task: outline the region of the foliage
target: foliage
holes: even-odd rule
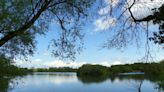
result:
[[[32,69],[29,69],[29,71],[34,72],[76,72],[78,70],[73,68],[67,67],[62,67],[56,68],[50,67],[52,68],[38,68],[34,69],[36,68]]]
[[[16,66],[14,66],[12,60],[11,60],[4,55],[2,54],[0,54],[0,92],[6,92],[10,89],[12,89],[12,86],[17,85],[17,83],[15,83],[11,80],[17,76],[22,76],[28,74],[26,73],[30,73],[29,72],[27,68],[20,68]]]
[[[164,19],[163,14],[164,8],[163,1],[159,0],[145,0],[147,1],[139,0],[107,0],[108,4],[104,5],[106,6],[105,8],[103,7],[100,11],[100,12],[103,11],[105,12],[100,16],[105,16],[106,20],[111,19],[115,20],[110,24],[108,25],[113,25],[108,28],[110,34],[107,40],[104,44],[103,47],[108,49],[115,48],[119,49],[123,49],[132,44],[137,45],[135,46],[140,47],[141,45],[145,46],[145,54],[144,59],[145,57],[146,61],[151,58],[152,58],[150,50],[150,46],[151,48],[149,41],[154,41],[155,44],[158,44],[163,46],[164,40],[164,35],[163,37],[164,31],[163,32],[164,27],[163,23]],[[159,25],[159,30],[150,30],[151,26],[156,25],[154,24]],[[158,8],[153,9],[153,6],[154,4],[159,5]]]
[[[159,75],[164,74],[164,65],[162,60],[160,63],[136,63],[132,64],[118,65],[114,65],[110,67],[110,74],[113,75],[118,75],[120,73],[135,72],[143,72],[147,75],[149,76],[150,75]]]
[[[11,61],[12,60],[7,59],[5,56],[1,55],[0,58],[0,68],[1,66],[0,71],[0,77],[7,76],[13,76],[26,74],[28,71],[26,68],[19,68],[13,65]]]
[[[164,43],[164,16],[163,18],[164,14],[163,11],[164,13],[164,5],[163,5],[158,9],[154,9],[155,12],[154,13],[151,17],[151,21],[152,19],[154,24],[159,24],[159,31],[158,32],[154,32],[153,36],[154,34],[154,37],[151,37],[150,40],[153,40],[156,44],[163,45]]]
[[[77,70],[77,75],[81,75],[85,76],[89,75],[90,76],[108,75],[112,76],[116,76],[120,73],[135,72],[144,72],[147,76],[152,75],[160,75],[164,74],[164,61],[159,62],[161,63],[136,63],[132,64],[118,65],[112,65],[111,67],[107,67],[99,65],[94,65],[86,64],[81,67]]]
[[[77,75],[80,76],[107,76],[109,73],[109,71],[107,67],[99,65],[94,65],[86,64],[82,66],[77,70]]]
[[[50,23],[55,22],[55,26],[56,25],[62,29],[60,31],[54,30],[55,32],[60,34],[59,37],[55,37],[55,35],[50,45],[52,52],[53,55],[57,57],[61,55],[61,58],[66,58],[75,59],[74,55],[79,51],[80,51],[82,46],[80,45],[83,43],[80,43],[83,36],[80,32],[79,30],[81,29],[81,25],[88,12],[88,8],[93,4],[95,0],[88,0],[90,1],[82,0],[22,0],[1,0],[0,7],[0,13],[1,11],[0,18],[0,51],[9,56],[12,58],[19,57],[19,58],[23,57],[27,57],[27,55],[33,55],[33,54],[35,50],[36,41],[35,39],[37,35],[46,34],[48,30],[48,27]]]
[[[9,88],[9,84],[10,78],[1,78],[0,76],[0,83],[1,87],[0,85],[0,91],[3,92],[7,92],[8,88]]]
[[[146,66],[146,64],[144,63],[135,63],[133,64],[118,65],[112,65],[110,68],[110,73],[113,75],[117,75],[119,73],[134,72],[143,72],[144,70],[144,66]]]
[[[62,67],[60,68],[49,68],[49,72],[76,72],[78,70],[73,68],[67,67]]]
[[[77,73],[78,79],[84,83],[88,83],[86,84],[93,83],[97,83],[105,81],[106,79],[110,79],[112,81],[119,78],[119,80],[129,79],[133,79],[137,81],[139,81],[139,83],[142,83],[144,79],[147,79],[151,81],[156,84],[157,88],[163,90],[164,84],[164,79],[163,81],[164,75],[164,60],[157,63],[136,63],[132,64],[118,65],[113,65],[110,67],[106,67],[99,65],[92,65],[88,64],[84,65],[77,70]],[[126,75],[122,76],[118,74],[120,73],[124,73],[127,72],[143,72],[146,74],[144,75]]]

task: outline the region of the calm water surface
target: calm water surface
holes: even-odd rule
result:
[[[141,76],[137,77],[131,77],[125,76],[112,78],[96,77],[98,78],[82,77],[80,78],[76,76],[76,73],[41,73],[37,72],[39,73],[30,74],[22,77],[18,77],[6,80],[8,82],[1,82],[3,80],[0,80],[1,84],[0,91],[1,92],[164,92],[163,89],[159,88],[158,82],[153,82],[147,79],[145,79]]]

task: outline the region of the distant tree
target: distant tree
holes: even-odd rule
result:
[[[101,76],[108,76],[109,74],[109,70],[106,66],[98,65],[85,64],[81,66],[77,71],[77,75],[80,76],[98,76],[96,77]]]
[[[84,19],[87,15],[88,9],[93,3],[96,0],[42,0],[1,0],[0,7],[0,52],[4,54],[9,57],[14,58],[15,56],[26,57],[28,56],[26,55],[31,55],[34,53],[36,46],[35,48],[36,41],[35,39],[37,35],[46,34],[47,30],[48,32],[48,27],[51,22],[55,22],[61,29],[59,32],[60,35],[58,39],[53,39],[53,41],[51,45],[49,45],[55,48],[51,50],[54,56],[61,56],[61,58],[67,58],[74,59],[77,51],[81,50],[82,45],[79,45],[81,40],[83,36],[80,32],[80,27]]]

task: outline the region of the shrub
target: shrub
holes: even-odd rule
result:
[[[77,70],[77,75],[80,76],[84,75],[89,76],[104,76],[109,75],[109,69],[107,67],[99,65],[96,65],[86,64],[84,65]]]

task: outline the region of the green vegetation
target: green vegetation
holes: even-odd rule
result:
[[[45,34],[49,31],[48,29],[50,22],[51,24],[54,19],[56,23],[55,25],[60,27],[61,31],[55,34],[60,34],[59,36],[55,36],[51,45],[49,45],[52,49],[53,55],[57,57],[74,59],[77,52],[81,51],[82,47],[80,43],[83,35],[80,30],[82,29],[81,26],[86,23],[85,19],[90,19],[86,17],[93,11],[98,12],[101,5],[103,5],[101,0],[62,0],[64,1],[58,0],[44,0],[46,1],[38,0],[13,0],[15,1],[7,0],[1,0],[0,9],[1,14],[0,17],[0,51],[4,54],[9,55],[12,57],[17,57],[17,55],[26,56],[34,54],[36,46],[36,39],[37,35],[41,35]],[[114,5],[116,7],[108,7],[114,11],[107,12],[109,16],[106,18],[117,18],[115,26],[111,27],[114,28],[109,30],[117,30],[115,29],[119,28],[119,30],[114,32],[115,35],[113,35],[113,31],[109,34],[112,34],[110,38],[103,47],[111,48],[112,47],[116,48],[128,46],[124,45],[136,40],[131,40],[132,38],[141,40],[139,33],[144,32],[146,28],[141,28],[144,27],[143,22],[149,23],[150,21],[154,23],[159,25],[159,30],[154,33],[153,37],[148,37],[156,43],[160,44],[160,45],[164,43],[163,37],[164,31],[164,22],[163,24],[164,18],[163,19],[164,4],[157,9],[152,9],[153,14],[148,14],[148,16],[143,16],[139,19],[133,15],[136,15],[131,11],[134,6],[139,2],[135,0],[131,6],[127,5],[126,0],[121,0],[117,2],[122,4]],[[153,32],[149,30],[147,34],[151,34]],[[125,11],[119,11],[126,7]],[[130,16],[129,14],[127,18],[127,12],[130,12]],[[115,3],[110,3],[110,6],[112,6]],[[91,16],[91,20],[96,18],[92,17]],[[94,10],[91,9],[95,6]],[[90,15],[96,15],[95,13]],[[141,33],[144,34],[146,33]],[[153,0],[152,1],[153,4]]]
[[[105,75],[116,76],[120,73],[135,72],[142,72],[146,73],[144,74],[148,76],[151,75],[157,75],[155,76],[159,75],[157,76],[164,74],[164,60],[158,63],[136,63],[132,64],[118,65],[112,65],[111,67],[107,67],[99,65],[94,65],[86,64],[79,68],[77,72],[77,75],[90,76],[96,76],[100,75],[98,76]]]
[[[107,67],[99,65],[92,65],[88,64],[84,65],[77,70],[77,73],[78,79],[84,83],[97,83],[102,82],[108,79],[110,79],[112,81],[119,78],[119,80],[130,79],[134,79],[138,82],[142,84],[143,80],[146,79],[150,80],[151,81],[157,85],[156,89],[164,90],[164,60],[163,60],[158,63],[136,63],[132,64],[118,65],[114,65],[110,67]],[[120,73],[126,73],[129,72],[143,72],[146,74],[142,75],[126,75],[122,76],[118,74]]]
[[[109,69],[107,67],[99,65],[94,65],[86,64],[84,65],[78,69],[77,74],[79,76],[84,76],[82,75],[89,76],[104,76],[109,75]]]
[[[49,72],[76,72],[77,70],[78,69],[74,69],[69,67],[63,67],[59,68],[49,68]]]
[[[10,88],[11,83],[12,85],[16,85],[12,82],[12,79],[18,76],[22,76],[28,73],[28,69],[26,68],[20,68],[16,66],[14,66],[11,60],[7,58],[3,55],[0,55],[0,92],[7,92],[8,88]]]
[[[34,72],[76,72],[78,70],[73,68],[67,67],[66,67],[52,68],[54,67],[51,68],[38,68],[34,69],[36,68],[32,69],[29,69],[29,71]]]
[[[110,67],[108,67],[100,65],[96,65],[86,64],[82,66],[78,69],[75,69],[67,67],[53,68],[54,67],[48,68],[41,68],[33,69],[21,68],[14,66],[11,60],[7,58],[3,55],[0,55],[0,79],[1,83],[0,84],[4,85],[4,87],[2,86],[0,88],[1,89],[8,87],[10,85],[7,85],[10,80],[16,76],[18,76],[26,74],[29,72],[77,72],[78,79],[84,83],[97,83],[102,82],[109,78],[113,81],[116,77],[122,79],[120,78],[124,78],[124,76],[120,76],[118,75],[119,73],[136,72],[143,72],[146,74],[139,77],[136,75],[134,76],[128,76],[134,78],[135,76],[142,79],[148,79],[157,84],[159,89],[164,89],[164,60],[163,60],[158,63],[139,63],[120,65],[114,65]],[[5,81],[2,81],[3,80]]]
[[[26,74],[28,71],[28,69],[26,68],[20,68],[13,65],[11,60],[2,55],[0,55],[0,77],[7,76],[13,76]]]
[[[109,73],[109,69],[108,68],[104,66],[98,65],[84,64],[84,65],[80,67],[77,71],[77,73],[78,79],[84,83],[88,83],[86,84],[93,83],[97,83],[105,81],[109,76],[108,77]]]
[[[84,20],[90,12],[90,8],[95,1],[96,0],[43,0],[13,0],[15,1],[7,0],[1,0],[0,7],[0,13],[1,11],[0,18],[0,52],[11,57],[15,57],[20,56],[26,57],[29,55],[33,55],[35,51],[36,45],[36,41],[38,40],[34,39],[39,35],[45,35],[49,30],[49,24],[51,24],[55,19],[55,26],[57,26],[62,30],[60,31],[55,32],[60,32],[55,34],[60,34],[60,35],[56,37],[54,36],[52,44],[48,46],[52,47],[52,51],[55,57],[61,56],[61,58],[67,58],[74,59],[75,57],[76,52],[80,49],[82,44],[77,46],[77,42],[79,45],[83,36],[81,32],[80,32],[82,24],[85,22]]]
[[[11,78],[1,78],[0,76],[0,92],[7,92],[8,88],[9,88],[9,85]]]
[[[23,75],[28,73],[29,72],[77,72],[78,79],[82,82],[85,83],[89,84],[90,83],[99,83],[109,79],[113,82],[116,78],[120,78],[118,79],[122,80],[126,78],[129,79],[134,79],[142,83],[142,80],[147,79],[151,81],[156,84],[158,89],[164,90],[164,60],[163,60],[158,63],[139,63],[120,65],[114,65],[110,67],[106,67],[101,65],[96,65],[86,64],[82,66],[78,69],[68,68],[70,67],[52,68],[41,68],[33,69],[19,68],[13,65],[10,59],[9,59],[2,55],[0,55],[0,86],[0,90],[5,90],[2,92],[6,92],[6,91],[9,87],[9,83],[12,82],[12,78],[14,78],[17,76]],[[143,72],[146,74],[144,75],[128,75],[125,77],[126,76],[117,75],[120,73],[124,73],[126,72]]]
[[[147,75],[159,75],[164,74],[164,61],[159,62],[161,63],[136,63],[132,64],[118,65],[114,65],[109,68],[111,76],[112,75],[116,75],[120,73],[131,72],[143,72]]]
[[[163,74],[161,73],[162,74],[158,75],[153,74],[149,76],[147,76],[147,78],[158,85],[157,88],[163,90],[164,90],[164,72]]]
[[[10,59],[6,58],[4,55],[0,55],[0,76],[8,76],[13,75],[11,76],[25,74],[28,72],[77,72],[77,75],[80,76],[107,76],[105,75],[115,76],[119,74],[119,73],[136,72],[144,72],[146,76],[147,75],[154,75],[158,76],[164,74],[164,60],[158,63],[136,63],[132,64],[118,65],[114,65],[110,67],[100,66],[102,65],[96,65],[86,64],[82,66],[78,69],[70,68],[71,67],[66,67],[52,68],[54,67],[48,68],[41,68],[31,69],[23,68],[19,68],[13,65]]]

